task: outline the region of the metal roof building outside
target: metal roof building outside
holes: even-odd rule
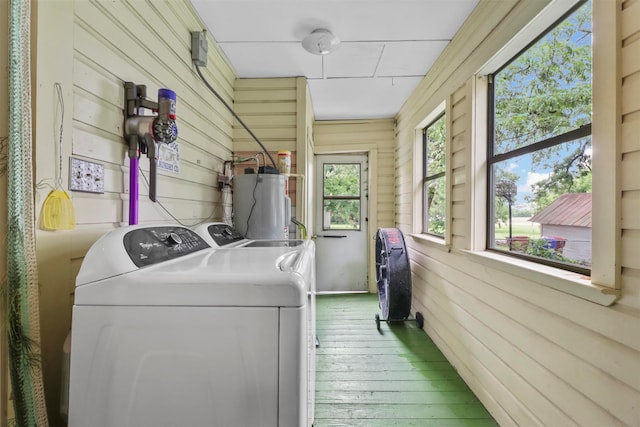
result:
[[[565,194],[561,196],[537,214],[533,216],[530,220],[532,222],[543,224],[584,227],[590,228],[592,225],[592,193],[573,193],[571,194]]]

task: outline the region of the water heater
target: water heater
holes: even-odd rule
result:
[[[289,198],[285,193],[285,184],[286,176],[279,174],[260,174],[252,174],[236,175],[233,179],[233,187],[234,227],[241,234],[248,238],[255,239],[271,239],[280,240],[289,238],[289,230],[291,203]]]

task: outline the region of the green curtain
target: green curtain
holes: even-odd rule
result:
[[[38,278],[35,251],[35,227],[32,166],[32,146],[30,52],[30,25],[31,13],[29,0],[9,0],[9,135],[8,182],[7,281],[9,370],[11,379],[16,425],[20,427],[44,426],[48,424],[41,369],[40,346]]]

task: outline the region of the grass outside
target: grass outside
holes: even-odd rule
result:
[[[541,237],[540,228],[539,224],[528,221],[528,217],[514,217],[512,220],[512,236],[527,236],[531,239],[536,239]],[[509,236],[509,224],[507,223],[500,226],[496,225],[495,232],[495,239],[503,239]]]
[[[333,223],[327,228],[324,229],[327,230],[360,230],[360,228],[358,224],[333,224]]]

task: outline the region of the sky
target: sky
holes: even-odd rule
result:
[[[516,182],[517,188],[517,193],[514,205],[527,203],[524,197],[532,195],[532,185],[549,177],[551,171],[548,169],[537,170],[537,171],[532,170],[531,155],[526,155],[510,161],[507,166],[507,170],[519,176],[519,178]],[[586,150],[586,154],[590,156],[591,154],[591,149],[590,148]],[[559,153],[562,156],[566,155],[567,151]]]

